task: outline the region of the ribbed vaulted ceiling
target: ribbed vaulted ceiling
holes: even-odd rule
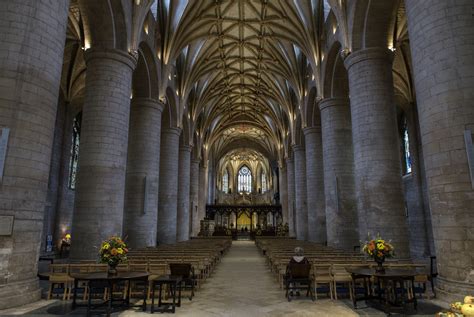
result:
[[[203,143],[217,151],[238,139],[245,139],[257,143],[276,156],[283,146],[287,135],[292,132],[296,120],[308,101],[308,91],[317,84],[312,69],[316,68],[319,59],[318,30],[324,15],[322,0],[240,0],[174,1],[159,1],[158,8],[158,19],[161,23],[163,68],[173,63],[173,55],[176,55],[175,67],[170,72],[169,78],[173,78],[182,113],[195,121],[197,130],[202,132]]]

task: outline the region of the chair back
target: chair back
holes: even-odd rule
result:
[[[292,279],[293,278],[299,278],[297,279],[304,278],[309,278],[311,269],[311,264],[309,263],[289,263],[288,268],[288,272]]]
[[[183,278],[189,278],[191,275],[192,271],[192,267],[190,263],[171,263],[169,264],[170,270],[170,274],[174,276],[180,276]]]
[[[50,273],[56,275],[67,275],[69,272],[69,265],[67,264],[50,264]]]

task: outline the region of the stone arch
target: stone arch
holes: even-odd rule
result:
[[[393,47],[394,28],[396,17],[396,13],[399,4],[399,0],[357,0],[350,3],[349,18],[350,23],[349,28],[350,47],[351,51],[355,51],[371,47]]]
[[[323,92],[324,98],[345,97],[349,96],[349,85],[347,71],[344,65],[343,59],[341,55],[341,51],[342,47],[340,42],[335,41],[329,50],[327,58],[327,62],[325,63],[323,85]]]
[[[177,99],[173,90],[169,87],[166,90],[166,102],[162,117],[162,128],[173,128],[178,127],[177,122],[178,122],[177,117]]]
[[[84,46],[86,49],[90,47],[100,48],[117,49],[128,51],[128,47],[131,27],[130,17],[126,14],[127,10],[132,10],[132,8],[125,8],[124,5],[132,6],[124,1],[116,1],[104,0],[100,1],[94,0],[80,0],[79,5],[84,24]]]
[[[302,119],[300,115],[298,115],[295,121],[295,144],[298,145],[303,145],[303,147],[305,143],[305,139],[304,134],[302,128]]]
[[[192,144],[192,133],[191,128],[189,122],[190,121],[186,119],[188,118],[183,118],[182,123],[182,132],[180,136],[180,145],[186,145],[188,146]]]
[[[155,56],[152,49],[146,42],[142,42],[139,46],[138,53],[138,59],[137,66],[133,74],[132,85],[133,97],[145,98],[150,99],[159,100],[158,81],[158,76]]]
[[[317,102],[317,91],[316,87],[312,87],[309,93],[307,98],[306,113],[306,126],[308,127],[319,126],[320,124],[320,113],[319,109],[316,104]]]

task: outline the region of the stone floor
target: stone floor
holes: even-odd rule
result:
[[[249,241],[236,241],[223,259],[212,276],[197,293],[192,301],[184,299],[182,306],[177,309],[176,316],[191,317],[201,317],[224,316],[228,317],[283,316],[386,316],[381,311],[367,307],[353,310],[351,302],[347,299],[335,301],[327,299],[319,299],[314,302],[304,297],[288,302],[273,276],[266,267],[264,257],[260,255],[254,243]],[[51,301],[44,300],[20,308],[0,312],[0,316],[12,316],[16,315],[33,316],[85,316],[85,310],[70,311],[70,303],[55,300]],[[417,315],[413,312],[407,315],[414,316],[432,316],[441,309],[429,301],[420,301]],[[113,314],[115,316],[130,316],[149,315],[149,311],[145,313],[132,310]]]

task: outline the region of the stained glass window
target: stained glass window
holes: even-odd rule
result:
[[[262,189],[262,193],[265,193],[267,190],[267,183],[266,176],[265,172],[262,172],[261,177]]]
[[[81,124],[82,112],[79,112],[73,121],[72,137],[71,152],[69,168],[69,182],[68,184],[69,188],[74,190],[76,186],[76,181],[78,162],[79,154],[80,136]]]
[[[409,138],[407,121],[405,116],[403,116],[402,121],[401,132],[402,142],[402,146],[403,168],[403,172],[404,174],[408,174],[412,172],[412,159],[410,151],[410,142]]]
[[[250,193],[252,190],[252,177],[250,169],[246,166],[244,165],[245,166],[241,167],[238,173],[238,191],[241,192],[246,192]]]
[[[222,190],[224,193],[228,193],[229,185],[229,181],[228,183],[229,177],[228,173],[227,169],[226,169],[222,178]]]

